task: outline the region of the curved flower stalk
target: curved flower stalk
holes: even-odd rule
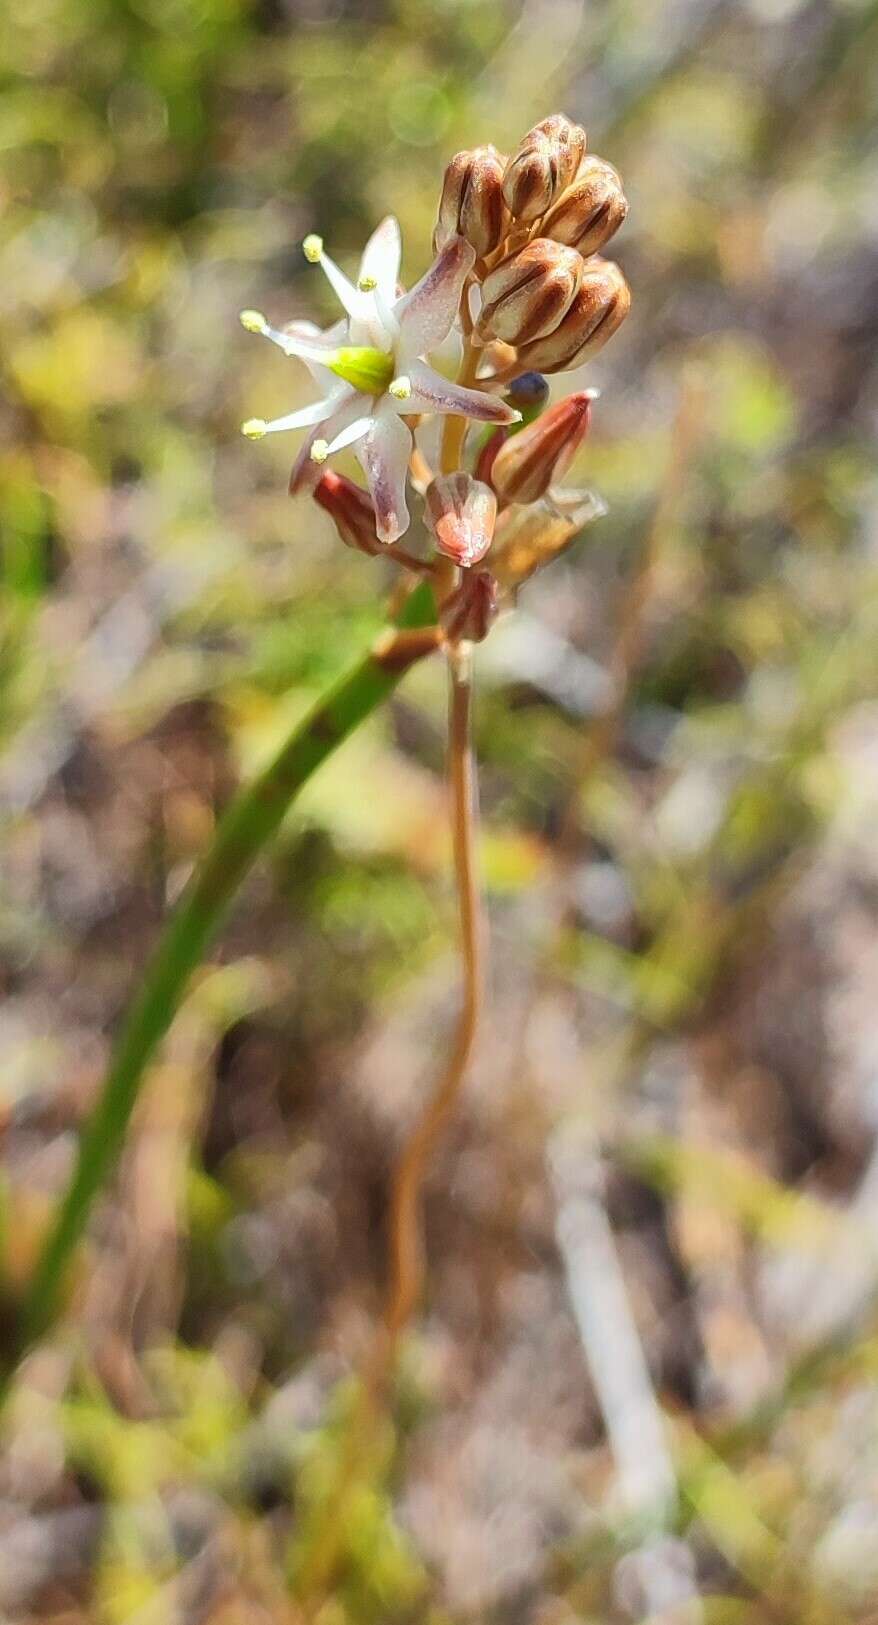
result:
[[[299,323],[281,331],[271,327],[261,313],[247,309],[240,317],[245,328],[266,336],[288,355],[304,359],[324,393],[320,400],[271,422],[253,418],[243,425],[243,434],[254,439],[286,429],[311,429],[294,465],[290,484],[291,494],[315,485],[320,465],[334,453],[352,445],[365,473],[375,510],[377,536],[382,543],[392,543],[406,531],[410,523],[406,499],[407,470],[413,447],[412,431],[403,417],[427,413],[454,414],[493,424],[513,424],[521,414],[497,397],[447,380],[425,358],[445,342],[457,318],[464,285],[476,259],[474,247],[455,234],[444,245],[428,271],[408,294],[397,295],[401,245],[398,222],[390,215],[377,228],[364,249],[356,287],[325,252],[320,237],[310,236],[303,245],[307,260],[322,267],[346,312],[343,322],[323,333]]]

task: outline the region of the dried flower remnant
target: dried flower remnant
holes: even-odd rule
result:
[[[490,548],[497,512],[497,499],[491,487],[463,472],[435,478],[426,492],[426,520],[435,537],[438,550],[464,570],[477,563]]]
[[[499,585],[495,577],[489,570],[476,568],[465,571],[458,587],[443,603],[440,613],[440,621],[447,639],[452,643],[467,642],[481,642],[486,638],[499,612]]]
[[[366,491],[354,482],[332,470],[325,470],[314,489],[314,499],[333,519],[340,538],[346,546],[373,557],[385,550],[377,535],[374,506]]]
[[[553,561],[567,548],[586,526],[604,515],[607,509],[601,499],[589,490],[552,491],[535,504],[510,506],[498,518],[491,555],[491,569],[502,588],[514,591],[537,571]]]
[[[440,250],[456,233],[470,243],[479,257],[484,257],[497,248],[509,230],[510,218],[503,194],[503,178],[506,160],[489,144],[472,150],[456,153],[446,168],[433,242],[434,250]]]

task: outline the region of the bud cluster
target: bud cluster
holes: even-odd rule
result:
[[[469,242],[478,256],[473,274],[480,283],[481,305],[475,322],[474,343],[484,346],[500,344],[514,347],[522,367],[550,373],[577,366],[601,349],[627,315],[631,294],[617,265],[597,256],[625,220],[628,206],[617,170],[600,158],[586,153],[586,132],[561,113],[535,124],[506,161],[491,145],[456,154],[446,169],[434,241],[438,248],[456,232]]]

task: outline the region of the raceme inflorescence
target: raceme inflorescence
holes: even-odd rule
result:
[[[434,262],[410,291],[400,286],[401,234],[393,216],[383,220],[366,245],[355,284],[331,260],[317,236],[305,238],[305,257],[325,272],[345,314],[325,332],[300,319],[277,329],[258,311],[242,311],[241,322],[308,366],[320,399],[272,422],[251,418],[242,429],[252,439],[287,429],[307,430],[292,469],[290,493],[310,493],[333,518],[342,541],[368,554],[384,553],[415,573],[432,575],[445,642],[478,641],[492,624],[501,597],[562,550],[601,506],[590,492],[558,486],[587,431],[595,390],[582,389],[550,405],[547,376],[580,366],[602,348],[629,312],[630,294],[620,268],[601,253],[626,216],[627,204],[619,176],[610,164],[586,151],[586,132],[561,113],[537,123],[508,158],[489,145],[456,154],[446,168],[434,236]],[[423,500],[421,532],[436,551],[424,558],[396,545],[410,527],[409,492]],[[325,465],[345,447],[352,447],[365,475],[365,489]],[[443,419],[438,469],[430,465],[436,415]]]

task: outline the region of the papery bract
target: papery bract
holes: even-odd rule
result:
[[[537,503],[527,506],[512,506],[499,515],[491,557],[491,569],[503,588],[514,589],[565,550],[585,526],[603,515],[607,511],[601,499],[588,490],[551,491]]]

